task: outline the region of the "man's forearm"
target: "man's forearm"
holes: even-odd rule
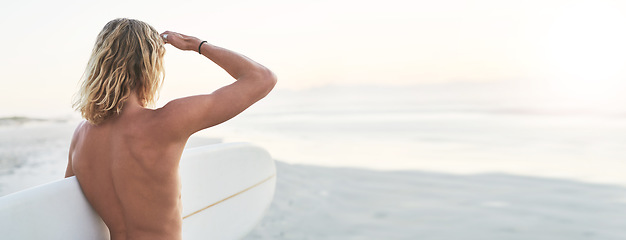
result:
[[[201,46],[200,53],[214,62],[230,74],[234,78],[237,80],[265,79],[267,77],[257,77],[260,76],[273,75],[269,69],[239,53],[207,43],[205,43]],[[200,45],[199,41],[197,45]]]

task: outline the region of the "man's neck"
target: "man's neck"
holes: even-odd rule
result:
[[[122,114],[130,114],[146,109],[142,105],[136,93],[134,91],[129,97],[124,104],[122,111]]]

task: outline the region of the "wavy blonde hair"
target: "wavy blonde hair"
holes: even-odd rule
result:
[[[82,79],[82,83],[73,104],[74,108],[81,112],[82,117],[96,125],[121,112],[125,102],[129,98],[131,93],[136,92],[143,107],[153,105],[156,99],[164,77],[163,64],[163,57],[165,53],[164,43],[158,32],[147,23],[135,19],[118,18],[107,23],[98,36]]]

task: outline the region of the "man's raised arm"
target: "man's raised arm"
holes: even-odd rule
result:
[[[181,50],[199,51],[203,55],[218,65],[230,74],[236,81],[209,94],[194,96],[173,100],[158,111],[166,121],[170,121],[171,131],[180,137],[187,137],[198,131],[221,123],[237,115],[256,102],[264,97],[273,89],[277,80],[275,75],[270,70],[258,63],[238,53],[204,42],[197,38],[173,32],[167,31],[161,34],[166,42]]]

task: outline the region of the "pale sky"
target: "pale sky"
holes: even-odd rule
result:
[[[524,1],[480,0],[359,1],[353,0],[292,1],[282,0],[258,1],[133,1],[108,1],[104,2],[27,0],[4,3],[0,11],[0,117],[33,113],[51,111],[71,112],[70,103],[98,33],[108,21],[118,17],[135,18],[149,23],[159,31],[172,30],[199,37],[212,43],[244,54],[272,69],[279,77],[279,89],[300,89],[328,85],[368,84],[373,85],[409,85],[438,82],[489,81],[522,80],[565,95],[578,96],[586,94],[595,99],[626,92],[624,67],[626,63],[626,4],[616,0],[538,0]],[[160,103],[182,96],[210,91],[229,82],[229,76],[207,60],[192,52],[183,52],[168,46],[166,58],[166,77]]]

